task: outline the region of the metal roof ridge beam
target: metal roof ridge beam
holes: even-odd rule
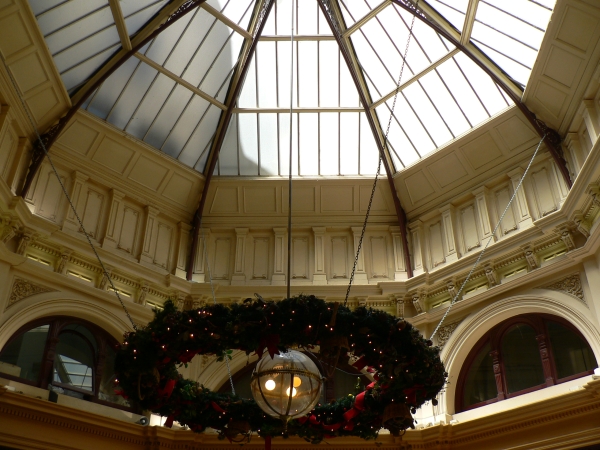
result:
[[[562,175],[565,182],[569,189],[572,187],[572,182],[560,145],[561,139],[560,135],[535,116],[521,100],[522,91],[517,88],[513,80],[476,47],[472,44],[463,45],[460,41],[460,34],[446,32],[449,25],[435,10],[431,16],[429,12],[431,8],[426,4],[419,4],[419,9],[409,0],[390,0],[395,4],[413,14],[447,39],[458,48],[491,77],[507,94],[518,107],[539,135],[544,138],[548,149]]]
[[[180,85],[185,87],[194,93],[222,110],[227,110],[226,106],[211,96],[185,80],[149,58],[144,55],[139,53],[135,53],[136,58],[154,68],[154,69],[168,77]]]
[[[232,77],[226,103],[227,109],[221,113],[219,121],[204,171],[205,181],[197,210],[193,217],[191,233],[192,237],[191,248],[186,269],[186,277],[188,281],[192,281],[195,257],[197,252],[199,234],[203,211],[206,201],[208,191],[223,142],[248,69],[263,30],[274,4],[276,0],[264,0],[257,5],[249,28],[255,33],[252,39],[247,39],[240,53],[240,57],[236,71]]]
[[[166,6],[138,32],[132,42],[132,49],[128,51],[121,50],[99,69],[96,73],[72,98],[72,106],[58,122],[50,127],[41,136],[42,145],[39,140],[34,143],[29,167],[24,184],[20,191],[20,196],[25,197],[46,154],[50,149],[60,134],[90,94],[96,90],[107,78],[149,41],[191,11],[207,0],[177,0]]]
[[[405,266],[408,278],[412,278],[413,274],[408,244],[407,233],[407,219],[394,184],[391,158],[384,141],[384,137],[381,133],[381,129],[374,111],[369,109],[368,106],[371,102],[368,92],[361,84],[355,67],[346,47],[347,41],[342,38],[342,31],[337,29],[336,25],[330,16],[334,11],[328,12],[327,7],[335,7],[339,13],[339,6],[335,0],[318,0],[319,5],[335,37],[341,52],[345,60],[357,90],[374,138],[382,159],[395,208],[401,235]]]

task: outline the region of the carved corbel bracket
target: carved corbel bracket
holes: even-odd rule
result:
[[[576,245],[572,235],[572,225],[566,223],[561,225],[554,229],[554,232],[559,235],[567,247],[567,251],[575,250]]]
[[[28,246],[39,237],[33,230],[25,229],[21,232],[16,252],[19,255],[24,256]]]
[[[458,290],[458,286],[461,285],[455,277],[452,278],[445,281],[446,287],[450,296],[451,303],[453,300],[454,302],[455,296],[457,302],[461,300],[462,294],[457,297]]]
[[[591,226],[586,220],[585,215],[581,211],[577,211],[573,216],[573,223],[575,224],[576,230],[586,238],[587,241],[588,237],[589,239]]]
[[[530,244],[528,244],[521,247],[527,262],[529,270],[530,271],[537,269],[539,266],[539,264],[536,256],[534,247]]]
[[[55,272],[64,275],[66,270],[66,266],[69,261],[70,257],[73,252],[73,250],[69,249],[63,249],[55,267]]]
[[[423,313],[425,310],[425,301],[427,297],[427,292],[423,289],[419,289],[419,290],[412,292],[410,296],[412,303],[416,311],[417,315]]]
[[[106,290],[108,286],[109,282],[109,278],[112,274],[113,268],[105,265],[106,273],[102,273],[102,277],[98,287],[101,290]]]
[[[146,303],[146,297],[149,291],[149,284],[146,280],[141,280],[140,282],[140,286],[136,302],[141,305],[145,305]]]
[[[0,239],[3,243],[7,243],[18,234],[19,230],[21,226],[18,221],[11,219],[10,216],[5,216],[7,217],[0,218],[0,224],[2,225],[2,229],[0,233]]]
[[[494,263],[490,261],[484,263],[484,272],[488,280],[488,287],[490,288],[499,284],[497,271],[495,269]]]

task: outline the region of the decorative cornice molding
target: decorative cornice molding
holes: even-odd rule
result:
[[[20,301],[25,298],[38,294],[49,292],[53,292],[57,290],[33,283],[30,281],[19,277],[15,277],[12,287],[11,292],[8,303],[7,308]]]

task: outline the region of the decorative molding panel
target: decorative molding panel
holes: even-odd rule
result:
[[[331,275],[333,279],[342,278],[348,278],[347,269],[348,249],[347,238],[344,236],[331,237]]]
[[[32,282],[23,278],[15,277],[12,285],[11,292],[8,302],[7,308],[18,302],[23,299],[34,295],[43,293],[48,292],[53,292],[57,290],[55,290]]]
[[[582,287],[581,280],[579,273],[575,273],[563,278],[556,282],[549,285],[543,286],[544,288],[563,292],[578,299],[587,305],[587,304]]]

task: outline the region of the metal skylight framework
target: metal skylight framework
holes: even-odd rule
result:
[[[294,102],[295,134],[294,174],[301,176],[338,176],[371,175],[375,170],[378,153],[376,140],[383,140],[380,124],[388,121],[411,18],[410,8],[416,5],[465,47],[459,48],[423,22],[416,21],[389,138],[388,161],[395,172],[417,161],[513,104],[511,100],[483,70],[462,53],[467,48],[509,86],[513,93],[520,93],[528,78],[551,13],[554,0],[429,0],[332,0],[327,2],[338,15],[338,25],[352,63],[349,70],[317,1],[297,1],[296,74],[298,82]],[[91,81],[138,45],[151,22],[165,19],[179,8],[198,2],[202,6],[137,50],[82,104],[89,112],[204,173],[222,112],[227,110],[227,94],[232,88],[232,78],[243,57],[242,47],[253,39],[251,27],[260,11],[256,0],[210,0],[206,2],[155,0],[29,0],[66,88],[75,102],[88,93]],[[266,25],[247,75],[215,169],[215,175],[287,176],[288,121],[281,118],[288,112],[288,95],[282,95],[289,73],[290,1],[277,1]],[[353,84],[351,73],[359,77],[360,93]],[[368,125],[369,119],[377,122],[375,135]],[[360,95],[368,100],[368,105],[361,104]]]
[[[315,177],[372,175],[375,171],[378,157],[382,154],[393,193],[392,174],[414,163],[516,103],[541,136],[547,131],[520,101],[556,0],[314,0],[296,2],[295,73],[297,84],[293,101],[293,175]],[[205,189],[213,175],[232,176],[277,177],[288,175],[289,112],[290,0],[28,0],[74,106],[43,138],[48,148],[80,107],[205,175]],[[36,148],[22,194],[26,193],[45,153]],[[571,184],[566,167],[552,139],[546,139],[567,183]],[[396,90],[398,97],[386,146],[381,124],[388,123]],[[412,31],[410,51],[403,62],[413,12],[419,16]],[[402,229],[404,215],[396,194],[395,203]],[[205,198],[204,194],[193,224],[198,226]],[[397,90],[397,76],[404,63],[404,76]]]

